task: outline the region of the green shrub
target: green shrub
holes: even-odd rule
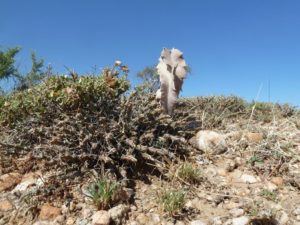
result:
[[[30,89],[15,92],[4,98],[0,96],[0,124],[11,124],[18,120],[22,120],[30,116],[58,116],[60,111],[66,112],[79,109],[80,108],[88,108],[92,109],[99,108],[107,108],[104,110],[110,110],[109,105],[116,105],[108,103],[119,101],[121,95],[125,93],[129,88],[129,81],[127,80],[127,76],[118,77],[119,73],[106,68],[100,76],[83,76],[74,78],[61,76],[53,76],[46,80],[45,82]]]

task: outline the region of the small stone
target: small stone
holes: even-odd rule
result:
[[[73,200],[72,202],[71,200],[70,204],[69,209],[71,212],[75,211],[76,207],[76,205]]]
[[[243,174],[241,177],[242,182],[246,183],[251,184],[257,183],[258,181],[254,176],[246,174]]]
[[[131,205],[130,208],[131,211],[137,211],[137,207],[135,205]]]
[[[123,204],[121,204],[117,206],[112,208],[108,211],[112,220],[113,220],[116,225],[121,224],[122,224],[126,221],[126,217],[130,208],[127,206]]]
[[[216,154],[221,154],[227,151],[227,143],[224,135],[218,133],[214,131],[206,130],[200,130],[196,135],[196,136],[189,140],[190,144],[199,149],[207,153]]]
[[[256,144],[260,143],[263,139],[263,134],[261,133],[256,133],[250,132],[246,134],[245,135],[245,139],[251,144]]]
[[[193,202],[190,200],[186,202],[185,205],[186,208],[193,208],[194,206],[193,207]]]
[[[219,217],[214,217],[212,220],[212,225],[222,225],[223,224],[221,218]]]
[[[232,225],[247,225],[249,222],[249,218],[246,216],[241,216],[243,217],[233,218],[232,221]]]
[[[91,225],[87,219],[85,219],[77,218],[76,223],[74,224],[79,225]]]
[[[293,214],[297,216],[298,215],[300,215],[300,207],[296,208],[293,212]]]
[[[288,213],[282,212],[282,214],[280,218],[279,223],[281,225],[285,225],[289,220],[289,218],[287,214]]]
[[[212,178],[216,176],[217,175],[217,171],[215,167],[211,166],[207,168],[206,168],[204,172],[204,173],[207,177]]]
[[[235,170],[238,166],[235,162],[236,161],[231,160],[227,163],[226,168],[226,170],[227,172],[231,172]]]
[[[66,205],[65,203],[63,206],[62,204],[61,210],[62,214],[67,214],[69,211],[69,209]]]
[[[155,224],[159,224],[161,222],[160,217],[158,214],[153,213],[149,215],[151,216],[150,217],[151,223]]]
[[[227,138],[228,138],[232,141],[239,141],[240,140],[242,136],[242,132],[240,131],[233,131],[227,134]]]
[[[235,162],[237,166],[241,166],[243,163],[243,161],[241,157],[236,157],[235,160]]]
[[[60,215],[56,217],[54,223],[60,224],[64,224],[65,218],[65,216],[61,215]]]
[[[131,223],[130,221],[128,225],[139,225],[139,223],[135,221],[131,221]]]
[[[41,208],[40,214],[39,215],[39,219],[44,220],[52,220],[56,218],[56,217],[60,215],[61,211],[62,210],[56,207],[51,206],[47,204],[44,204]]]
[[[238,217],[243,215],[244,214],[244,210],[240,208],[235,208],[233,209],[232,209],[228,212],[234,217]]]
[[[14,188],[12,192],[23,192],[29,188],[29,187],[34,186],[39,186],[39,187],[43,185],[44,183],[41,177],[41,173],[35,172],[37,173],[31,173],[25,174],[22,178],[21,182]]]
[[[181,221],[177,221],[175,225],[185,225],[185,223]]]
[[[5,174],[1,176],[0,177],[0,192],[5,191],[11,189],[21,182],[22,176],[21,174],[17,173],[7,173],[9,174]]]
[[[136,221],[139,223],[137,224],[147,224],[149,220],[147,216],[143,213],[141,213],[136,217]]]
[[[224,207],[229,210],[236,208],[241,207],[241,204],[239,203],[234,202],[230,202],[228,203],[224,206]]]
[[[196,221],[191,221],[190,225],[206,225],[208,224],[200,220],[194,220]]]
[[[33,224],[34,225],[46,225],[53,224],[48,221],[38,221]]]
[[[222,168],[218,168],[217,170],[217,174],[220,176],[225,176],[223,177],[227,176],[227,171],[226,170]]]
[[[75,223],[75,219],[71,217],[69,217],[68,219],[67,217],[66,224],[67,225],[74,225]]]
[[[299,221],[300,221],[300,215],[298,215],[297,217],[296,215],[296,220]]]
[[[109,225],[111,221],[111,218],[108,212],[109,211],[101,210],[96,212],[95,212],[93,216],[92,217],[92,224],[95,225]]]
[[[266,182],[266,188],[270,191],[274,191],[278,189],[277,185],[271,182]]]
[[[88,208],[84,208],[81,213],[82,214],[82,218],[86,219],[92,216],[93,212]]]
[[[0,211],[2,212],[6,212],[12,210],[14,208],[13,204],[8,200],[6,199],[0,202]]]
[[[281,177],[273,177],[271,180],[271,182],[275,184],[280,187],[283,185],[283,178]]]
[[[161,225],[175,225],[173,222],[169,221],[165,222],[162,222]]]

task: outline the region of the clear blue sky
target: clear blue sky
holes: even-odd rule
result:
[[[29,54],[32,49],[48,63],[52,64],[55,70],[59,72],[66,72],[63,66],[66,65],[80,73],[92,71],[92,67],[96,65],[100,68],[113,63],[115,59],[120,59],[129,66],[131,70],[130,76],[134,81],[136,72],[148,65],[156,64],[162,47],[176,47],[183,51],[187,62],[191,65],[192,73],[184,83],[183,96],[209,95],[238,95],[249,100],[254,99],[262,83],[264,85],[258,100],[268,101],[268,79],[271,83],[271,100],[275,102],[287,102],[300,106],[300,0],[253,0],[249,1],[235,0],[189,0],[185,1],[173,0],[85,0],[2,0],[0,6],[0,47],[4,48],[18,45],[24,48],[18,57],[18,61],[23,69],[30,69]]]

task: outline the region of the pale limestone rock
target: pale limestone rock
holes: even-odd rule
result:
[[[196,221],[191,221],[190,225],[206,225],[208,224],[200,220],[194,220]]]
[[[191,138],[189,142],[195,147],[209,154],[221,154],[228,150],[227,149],[227,143],[224,135],[218,133],[214,131],[206,130],[202,130],[197,133],[195,137]]]
[[[233,218],[232,221],[232,225],[247,225],[249,222],[249,218],[246,216],[241,216],[243,217]]]
[[[253,176],[251,175],[245,174],[244,173],[241,177],[242,182],[252,184],[259,182],[259,180]]]
[[[232,209],[228,212],[234,217],[238,217],[243,215],[244,214],[244,210],[240,208],[235,208],[233,209]]]
[[[122,224],[126,221],[126,217],[130,209],[129,206],[122,204],[119,205],[112,208],[108,211],[111,218],[114,222],[116,225],[121,224]]]
[[[95,212],[92,217],[92,224],[95,225],[109,225],[111,221],[111,218],[108,212],[109,211],[101,210],[96,212]]]
[[[282,212],[281,216],[279,220],[279,224],[282,225],[284,225],[288,223],[289,219],[288,215],[286,214],[288,213]]]

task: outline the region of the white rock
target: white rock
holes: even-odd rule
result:
[[[297,221],[300,221],[300,216],[299,214],[296,218]]]
[[[49,221],[44,220],[46,221],[38,221],[33,224],[34,225],[47,225],[51,224],[51,222]]]
[[[227,151],[227,144],[225,136],[214,131],[206,130],[202,130],[197,133],[195,137],[193,137],[190,141],[190,143],[200,150],[201,150],[207,153],[218,154],[225,153],[223,152]]]
[[[208,224],[200,220],[194,220],[196,221],[191,221],[190,225],[206,225]]]
[[[212,225],[222,225],[223,224],[221,218],[219,217],[214,217],[212,220]]]
[[[249,218],[246,216],[241,216],[243,217],[233,218],[232,221],[232,225],[247,225],[249,222]]]
[[[123,204],[121,204],[117,206],[112,208],[108,211],[111,218],[114,222],[116,225],[121,224],[123,224],[125,222],[125,218],[127,214],[130,209],[129,207]]]
[[[128,225],[139,225],[138,222],[134,221],[131,221],[131,223],[130,221]]]
[[[92,217],[92,224],[95,225],[109,225],[111,221],[111,218],[108,212],[104,210],[100,210],[100,211],[95,212],[93,216]]]
[[[254,176],[246,174],[243,174],[241,177],[242,182],[252,184],[259,182],[258,181]]]
[[[227,219],[229,220],[225,221],[223,225],[232,225],[232,219]]]
[[[177,221],[175,225],[185,225],[185,223],[181,221]]]
[[[298,215],[300,215],[300,207],[298,208],[296,208],[293,212],[293,214],[297,216]]]
[[[155,224],[159,224],[161,222],[160,217],[158,214],[153,213],[150,215],[151,221],[151,222]]]
[[[228,212],[234,217],[238,217],[243,215],[244,214],[244,210],[240,208],[235,208],[233,209],[232,209]]]
[[[84,208],[81,213],[82,214],[82,218],[86,219],[92,216],[92,211],[88,208]]]
[[[289,218],[287,214],[288,213],[282,212],[282,214],[280,218],[279,223],[281,225],[285,225],[289,220]]]
[[[66,225],[74,225],[75,223],[75,219],[71,217],[70,217],[66,219]]]
[[[269,191],[274,191],[278,189],[277,185],[271,182],[266,182],[266,186]]]

